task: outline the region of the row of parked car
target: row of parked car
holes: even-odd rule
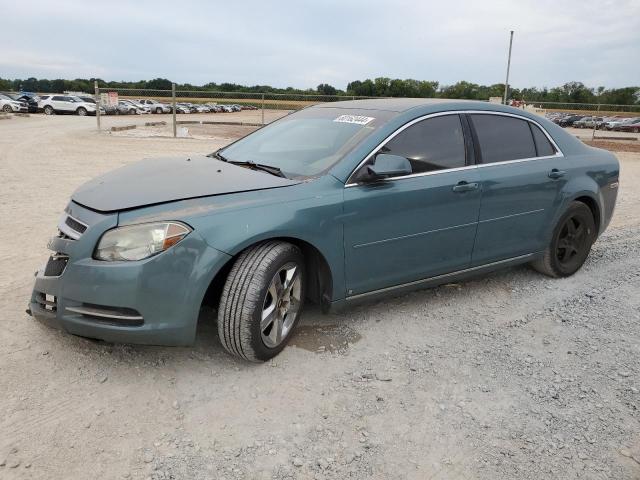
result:
[[[172,113],[173,109],[173,105],[160,102],[153,99],[123,99],[118,101],[116,108],[115,114],[131,114]],[[177,102],[175,107],[178,114],[199,113],[225,113],[235,112],[243,110],[256,110],[257,107],[250,105],[228,104],[218,104],[213,102],[196,104],[188,102]]]
[[[608,116],[610,117],[553,112],[546,115],[548,119],[566,129],[566,127],[595,129],[640,133],[640,117],[634,117]]]
[[[73,95],[55,94],[38,96],[30,93],[0,93],[0,111],[8,113],[30,113],[43,112],[48,115],[67,113],[83,116],[96,114],[97,105],[95,99],[89,95]],[[160,102],[153,99],[119,99],[116,105],[100,106],[100,114],[107,115],[150,114],[173,113],[173,105]],[[212,113],[235,112],[243,110],[254,110],[258,108],[252,105],[218,104],[213,102],[198,104],[186,102],[180,102],[176,104],[176,113],[184,114],[189,113]]]

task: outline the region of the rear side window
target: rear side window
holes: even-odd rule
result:
[[[557,152],[547,137],[538,126],[532,123],[529,123],[534,138],[537,154],[538,157],[547,156],[552,156]]]
[[[424,120],[405,129],[382,147],[380,152],[403,156],[410,161],[412,168],[412,173],[422,173],[431,171],[465,166],[465,146],[463,130],[459,115],[445,115]]]
[[[60,96],[54,96],[53,95],[52,100],[57,101],[63,101],[64,99],[64,97]]]
[[[527,121],[507,116],[487,114],[472,114],[471,117],[479,142],[483,163],[490,163],[536,157],[536,150],[532,134]]]

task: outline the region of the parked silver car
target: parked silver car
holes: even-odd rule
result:
[[[171,113],[171,106],[157,101],[153,99],[137,99],[136,102],[146,107],[148,107],[151,113],[159,114],[164,113]]]

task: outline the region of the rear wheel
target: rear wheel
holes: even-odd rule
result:
[[[640,128],[638,127],[637,127],[633,129],[634,133],[640,133]]]
[[[573,202],[560,219],[554,230],[551,242],[545,251],[543,257],[532,263],[533,268],[551,277],[566,277],[575,273],[584,263],[596,238],[596,227],[592,212],[588,206],[581,202]]]
[[[44,107],[44,113],[47,115],[52,115],[56,112],[54,110],[50,105],[49,107],[48,105]]]
[[[156,114],[160,114],[162,113],[162,109],[161,108],[157,108],[155,112]]]
[[[269,241],[251,248],[242,253],[231,269],[222,292],[218,313],[218,331],[220,340],[224,348],[231,354],[250,361],[265,361],[275,356],[284,349],[300,317],[304,301],[305,285],[304,259],[299,249],[290,243],[278,241]]]

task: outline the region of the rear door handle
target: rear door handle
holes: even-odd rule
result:
[[[548,177],[552,179],[557,179],[563,177],[566,173],[565,171],[559,170],[555,168],[549,172]]]
[[[459,182],[451,189],[455,192],[460,192],[458,193],[476,190],[479,188],[479,183],[475,182],[473,183],[469,183],[465,181],[461,181]]]

